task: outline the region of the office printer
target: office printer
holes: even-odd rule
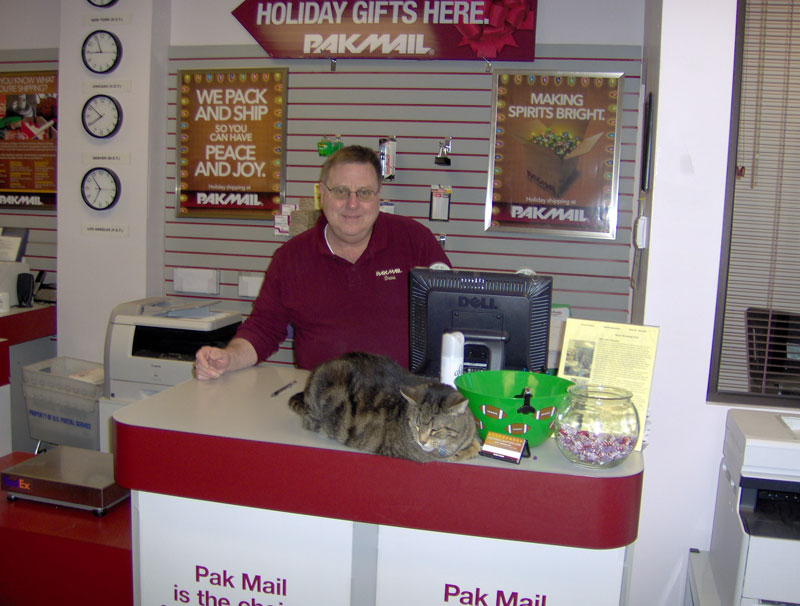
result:
[[[724,605],[789,604],[800,603],[800,460],[800,414],[745,410],[730,410],[727,416],[709,559],[720,603]]]
[[[117,305],[111,312],[107,329],[104,356],[105,398],[135,400],[151,395],[192,377],[195,352],[204,345],[224,346],[233,336],[241,321],[241,313],[216,309],[217,302],[204,300],[188,301],[166,297],[151,297]]]

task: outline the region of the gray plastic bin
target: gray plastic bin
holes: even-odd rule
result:
[[[22,368],[23,386],[30,435],[32,439],[58,444],[97,450],[99,446],[99,412],[98,399],[103,389],[103,368],[102,364],[66,357],[58,357],[29,365]]]

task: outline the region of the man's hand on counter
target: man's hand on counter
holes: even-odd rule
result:
[[[224,349],[213,346],[204,346],[197,351],[195,359],[195,375],[197,379],[202,380],[215,379],[230,371],[253,366],[257,361],[257,355],[253,346],[247,340],[236,338],[231,341]]]

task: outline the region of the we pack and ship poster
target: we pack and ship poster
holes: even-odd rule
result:
[[[55,209],[56,204],[57,131],[58,127],[57,105],[58,79],[56,70],[35,72],[0,72],[0,207],[11,208]]]
[[[550,233],[583,237],[614,239],[616,234],[622,74],[596,74],[521,72],[498,72],[495,77],[495,102],[494,127],[486,203],[485,228],[515,231],[540,230]]]
[[[286,89],[288,70],[284,68],[264,69],[203,70],[178,71],[178,124],[179,216],[211,216],[237,218],[271,219],[280,207],[282,186],[285,176],[286,108]]]

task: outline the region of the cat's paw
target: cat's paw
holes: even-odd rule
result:
[[[302,414],[305,409],[304,392],[300,392],[293,395],[289,398],[288,404],[290,408],[298,414]]]
[[[460,461],[470,459],[476,457],[481,449],[482,446],[480,441],[477,437],[468,447],[463,449],[454,455],[452,460],[456,461]]]
[[[303,428],[309,431],[316,432],[320,432],[321,427],[322,425],[320,421],[316,419],[313,419],[307,416],[304,416],[302,422]]]

